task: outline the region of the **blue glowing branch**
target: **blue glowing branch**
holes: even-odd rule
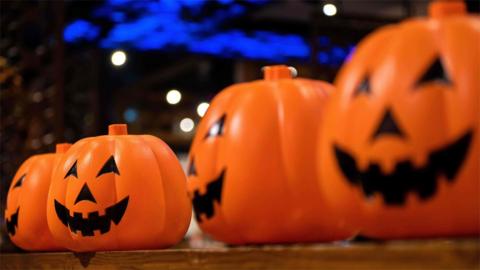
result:
[[[105,37],[99,40],[99,46],[106,49],[127,48],[133,48],[139,50],[161,50],[178,49],[196,53],[225,57],[237,57],[281,62],[290,60],[307,61],[310,57],[310,49],[307,42],[302,36],[293,34],[282,34],[266,31],[257,31],[247,32],[236,29],[221,30],[220,26],[226,21],[246,13],[246,4],[255,5],[266,4],[267,0],[253,0],[240,2],[229,0],[217,0],[218,7],[208,17],[188,18],[185,14],[195,15],[201,14],[203,7],[209,2],[201,0],[174,0],[150,1],[110,0],[93,11],[93,17],[105,19],[113,22],[114,26]],[[317,41],[321,47],[317,57],[320,64],[337,66],[341,64],[353,49],[353,45],[343,47],[332,45],[329,37],[321,36]],[[98,40],[100,31],[99,27],[85,20],[78,20],[71,23],[65,28],[64,37],[67,42],[73,42]]]

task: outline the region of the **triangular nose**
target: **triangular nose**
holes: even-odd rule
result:
[[[197,174],[195,162],[193,158],[192,159],[189,165],[187,175],[190,176],[192,175],[196,176]]]
[[[78,195],[76,199],[74,204],[76,204],[81,201],[85,200],[90,201],[96,203],[96,201],[86,183],[85,183]]]
[[[378,127],[372,137],[372,140],[376,139],[381,135],[392,135],[396,136],[403,137],[405,136],[403,132],[398,125],[396,120],[395,119],[391,110],[387,109]]]

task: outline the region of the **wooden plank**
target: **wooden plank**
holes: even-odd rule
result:
[[[398,241],[394,242],[349,244],[349,243],[279,246],[249,246],[230,248],[200,249],[178,249],[87,253],[78,254],[70,253],[44,253],[0,254],[1,269],[321,269],[471,269],[480,269],[480,242],[476,239],[463,240]]]

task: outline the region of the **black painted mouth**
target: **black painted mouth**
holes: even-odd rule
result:
[[[371,163],[365,171],[360,171],[353,156],[343,150],[337,145],[333,146],[339,167],[349,183],[361,187],[367,198],[376,193],[382,194],[386,204],[395,205],[400,205],[404,203],[407,192],[415,192],[422,200],[426,200],[430,198],[435,194],[437,186],[437,177],[441,175],[446,176],[448,182],[453,182],[457,173],[462,165],[468,151],[473,134],[474,133],[470,131],[455,141],[440,149],[432,152],[429,156],[426,165],[420,168],[415,168],[410,160],[403,160],[397,163],[394,172],[385,175],[381,172],[379,164],[375,163]]]
[[[106,208],[105,215],[99,216],[98,211],[88,213],[88,218],[83,218],[81,213],[75,212],[73,216],[69,216],[69,210],[63,205],[56,200],[54,200],[55,207],[56,213],[61,222],[70,229],[71,232],[76,233],[79,231],[81,232],[82,236],[94,236],[94,231],[99,230],[101,234],[109,232],[112,220],[115,225],[118,225],[122,218],[125,212],[128,205],[129,196],[112,206]]]
[[[223,184],[224,177],[225,173],[225,170],[223,170],[218,178],[206,185],[207,190],[205,194],[200,195],[198,190],[194,191],[193,198],[193,204],[195,215],[196,220],[200,223],[203,221],[201,215],[203,214],[205,218],[209,219],[213,217],[214,213],[214,201],[220,204],[221,200],[221,195]]]
[[[18,228],[18,223],[19,207],[18,207],[15,213],[11,215],[10,220],[6,219],[6,226],[8,234],[9,234],[12,236],[14,236],[16,232],[17,226]]]

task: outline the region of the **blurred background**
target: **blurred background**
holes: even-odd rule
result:
[[[177,154],[184,165],[193,134],[211,99],[224,88],[232,84],[262,78],[261,67],[272,64],[286,64],[295,67],[301,77],[320,79],[332,82],[339,68],[362,38],[376,28],[413,16],[424,16],[429,0],[242,0],[184,0],[134,1],[118,0],[94,1],[1,1],[0,5],[0,190],[1,250],[14,250],[5,233],[4,210],[7,190],[18,166],[28,157],[34,154],[54,151],[55,143],[66,142],[72,143],[84,137],[106,134],[108,125],[112,123],[128,123],[130,133],[155,135],[167,142]],[[480,1],[473,0],[466,3],[470,12],[479,12]]]

